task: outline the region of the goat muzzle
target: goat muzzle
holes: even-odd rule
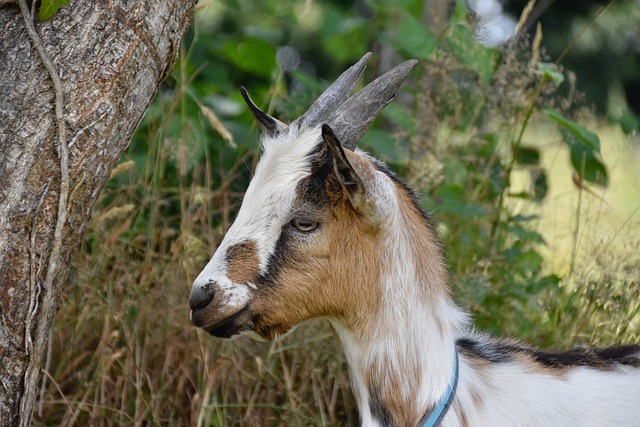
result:
[[[203,329],[210,334],[222,338],[229,338],[251,329],[252,323],[249,305],[237,306],[228,304],[223,292],[216,290],[216,283],[208,283],[207,285],[196,287],[192,290],[189,299],[189,305],[191,309],[191,320],[195,326]]]

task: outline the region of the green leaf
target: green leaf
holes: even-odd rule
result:
[[[606,169],[603,163],[590,152],[577,145],[574,145],[571,150],[571,162],[575,169],[588,181],[601,186],[607,186],[608,182],[608,178]]]
[[[588,181],[598,185],[606,186],[608,182],[608,178],[606,168],[599,156],[600,148],[600,142],[597,134],[591,132],[579,124],[565,117],[557,110],[549,109],[544,109],[543,112],[550,118],[558,123],[561,127],[560,131],[564,141],[570,149],[571,157],[571,161],[574,168],[582,177]]]
[[[355,59],[361,57],[353,52],[364,52],[370,48],[368,44],[371,37],[371,28],[370,21],[360,17],[354,17],[347,14],[339,8],[334,7],[330,7],[325,10],[321,29],[318,40],[326,51],[335,59],[339,62],[350,63]]]
[[[439,190],[436,198],[432,199],[428,197],[423,197],[423,204],[429,209],[454,214],[461,217],[480,217],[485,215],[486,213],[482,206],[470,203],[466,201],[461,187],[456,185],[443,185]]]
[[[595,184],[603,186],[607,186],[608,180],[607,170],[600,158],[598,153],[591,147],[578,138],[572,133],[565,129],[561,129],[561,133],[565,142],[568,146],[570,150],[570,154],[571,162],[575,170],[586,180]]]
[[[529,215],[518,214],[514,216],[510,218],[509,217],[509,222],[526,222],[535,221],[540,219],[540,216],[535,214]]]
[[[553,81],[558,87],[564,80],[564,76],[557,65],[553,63],[537,62],[537,73],[545,79]]]
[[[543,109],[542,111],[550,118],[555,121],[570,132],[576,137],[593,148],[594,149],[599,152],[600,150],[600,143],[598,135],[588,130],[581,125],[565,117],[559,112],[553,109]]]
[[[533,230],[526,228],[519,224],[515,223],[510,223],[512,224],[507,224],[506,229],[508,232],[514,235],[522,242],[529,242],[537,244],[546,244],[544,238],[537,232]]]
[[[400,50],[404,52],[411,57],[422,59],[429,58],[438,45],[437,37],[422,23],[411,15],[406,15],[400,22],[397,27],[393,44]]]
[[[548,192],[548,186],[547,177],[546,173],[542,170],[538,171],[532,172],[534,197],[536,201],[542,201],[546,196]]]
[[[131,304],[128,309],[127,312],[127,317],[131,320],[133,321],[134,320],[138,317],[139,311],[138,307],[136,305],[132,304]]]
[[[519,164],[526,165],[538,165],[540,159],[539,150],[535,148],[523,147],[519,147],[516,154],[516,160]]]
[[[623,114],[619,121],[620,124],[623,131],[626,135],[631,135],[629,134],[640,132],[640,118],[632,112],[627,110]]]
[[[543,262],[543,257],[534,250],[527,250],[518,254],[517,258],[518,268],[526,273],[535,273],[539,271]]]
[[[558,286],[561,280],[558,276],[553,274],[548,276],[545,276],[536,281],[530,282],[528,291],[531,293],[538,293],[545,290],[549,290],[553,291],[558,289]]]
[[[469,14],[469,9],[466,0],[455,0],[455,6],[454,13],[452,18],[453,22],[465,22],[467,17]]]
[[[362,23],[364,22],[359,20],[343,32],[327,37],[322,40],[324,48],[333,55],[338,61],[345,62],[352,62],[354,52],[362,52],[368,50],[368,41],[370,36],[368,33],[369,28]]]
[[[39,11],[39,20],[44,21],[49,19],[54,16],[61,7],[68,5],[69,0],[42,0]]]
[[[258,38],[247,37],[239,41],[235,39],[227,41],[222,48],[222,52],[225,57],[241,70],[249,72],[269,78],[276,67],[275,57],[276,50],[273,44]]]
[[[391,103],[386,106],[384,110],[382,110],[382,116],[386,119],[390,120],[393,124],[404,130],[408,132],[413,132],[415,125],[415,120],[413,116],[414,113],[407,107],[400,103]]]

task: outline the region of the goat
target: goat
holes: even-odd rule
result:
[[[640,346],[622,346],[596,350],[578,349],[564,353],[543,352],[515,342],[495,340],[471,330],[467,315],[454,303],[448,285],[443,253],[428,214],[423,210],[412,191],[382,163],[354,147],[374,118],[392,98],[417,61],[404,62],[350,97],[370,55],[366,55],[324,92],[305,114],[288,125],[259,110],[243,87],[241,93],[262,130],[263,152],[236,219],[210,261],[194,282],[189,300],[192,323],[214,336],[226,338],[247,335],[259,340],[273,340],[307,319],[322,317],[329,319],[344,348],[363,426],[640,426]]]

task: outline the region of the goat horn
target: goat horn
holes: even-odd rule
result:
[[[261,110],[252,100],[244,86],[240,87],[240,91],[254,118],[261,127],[264,132],[272,136],[276,135],[287,128],[286,124],[278,120]]]
[[[371,52],[368,52],[355,64],[347,70],[328,88],[327,88],[303,115],[294,122],[296,123],[311,128],[327,120],[350,96],[358,80],[366,67],[367,62],[371,56]]]
[[[354,150],[357,143],[380,111],[394,98],[397,91],[418,61],[414,59],[406,61],[397,66],[378,78],[340,105],[328,122],[334,130],[345,148]]]

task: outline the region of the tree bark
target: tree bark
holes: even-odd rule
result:
[[[65,277],[99,193],[125,149],[159,85],[176,61],[181,39],[192,20],[195,0],[95,0],[91,1],[71,0],[70,4],[62,9],[49,21],[34,23],[37,33],[61,80],[63,97],[62,122],[67,138],[65,146],[61,146],[55,109],[55,94],[51,78],[26,30],[24,17],[16,4],[0,6],[0,426],[30,425],[47,338],[57,306],[60,286]],[[68,197],[63,215],[58,212],[58,206],[65,189],[60,156],[64,156],[68,144]],[[59,217],[64,220],[61,224],[57,251],[55,233]]]

